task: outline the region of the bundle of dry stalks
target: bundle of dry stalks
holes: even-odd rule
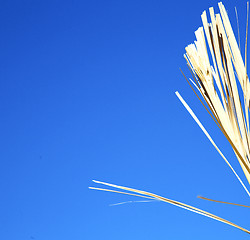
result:
[[[214,14],[214,8],[209,8],[211,23],[208,22],[205,10],[201,16],[203,24],[195,33],[196,37],[196,41],[186,47],[186,54],[184,54],[188,66],[193,76],[193,80],[185,78],[196,95],[202,104],[223,133],[231,145],[233,150],[248,181],[250,184],[250,144],[249,121],[250,91],[250,85],[247,73],[247,57],[246,53],[247,47],[247,36],[245,46],[245,62],[243,59],[225,8],[223,4],[219,3],[220,14]],[[127,192],[101,188],[89,187],[92,189],[107,191],[136,196],[148,199],[162,201],[208,217],[226,223],[250,234],[249,231],[231,222],[210,213],[183,203],[162,197],[152,193],[98,181],[93,182],[118,189],[124,190]],[[250,194],[248,190],[232,166],[217,146],[209,134],[188,105],[177,91],[177,96],[207,137],[212,144],[233,172],[249,196]],[[221,202],[203,197],[200,198],[216,202]],[[233,204],[238,206],[250,207],[239,204]],[[222,202],[229,204],[233,203]]]

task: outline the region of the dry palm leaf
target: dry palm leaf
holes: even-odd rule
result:
[[[195,33],[196,37],[196,41],[185,48],[186,52],[184,56],[187,62],[189,68],[193,76],[193,80],[189,80],[185,77],[194,92],[203,105],[225,136],[231,145],[233,150],[248,181],[250,184],[250,144],[249,121],[250,89],[250,85],[246,69],[246,53],[244,62],[239,47],[234,34],[226,11],[224,5],[220,2],[219,4],[220,14],[215,14],[213,8],[209,8],[211,23],[208,22],[205,10],[201,16],[203,24]],[[230,225],[248,233],[249,231],[231,222],[210,213],[183,203],[169,199],[147,192],[126,187],[124,187],[98,181],[93,182],[126,191],[128,192],[99,188],[91,187],[91,189],[120,193],[144,198],[166,202],[171,204]],[[234,169],[191,109],[177,91],[176,95],[191,115],[212,144],[233,172],[249,196],[250,194],[247,188]],[[216,202],[231,204],[226,202],[218,201],[201,197],[200,198]],[[247,47],[247,38],[246,36],[245,51]],[[232,204],[235,205],[249,207],[241,204]],[[243,97],[243,102],[239,99]]]
[[[190,69],[193,74],[196,88],[207,104],[215,121],[230,143],[249,183],[250,183],[250,147],[249,143],[250,139],[249,130],[249,105],[250,97],[249,80],[246,72],[246,68],[241,55],[240,50],[235,37],[226,11],[222,3],[219,3],[220,13],[215,15],[213,8],[209,9],[212,23],[208,24],[206,12],[202,14],[203,27],[200,27],[195,33],[197,39],[194,44],[191,44],[186,47],[186,53],[184,56]],[[177,92],[177,95],[183,104],[200,126],[200,125],[192,114],[192,111]],[[224,156],[222,156],[237,177],[250,197],[249,192]],[[207,49],[206,38],[210,50],[212,61],[211,65]],[[238,85],[241,85],[241,92],[245,102],[240,102],[240,93]],[[202,129],[219,153],[221,153],[213,142]],[[239,83],[237,86],[237,80]]]

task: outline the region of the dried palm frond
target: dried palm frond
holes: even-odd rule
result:
[[[198,98],[227,139],[232,147],[249,184],[250,182],[250,143],[249,120],[250,92],[250,85],[247,73],[247,58],[245,53],[245,63],[244,62],[224,5],[220,2],[219,4],[220,14],[215,14],[213,8],[209,8],[211,23],[208,23],[206,12],[204,11],[201,16],[203,24],[195,33],[196,37],[196,41],[185,48],[186,52],[184,56],[187,62],[189,68],[193,76],[193,80],[185,78]],[[91,189],[113,192],[166,202],[185,209],[230,225],[248,233],[249,231],[231,222],[205,211],[177,201],[165,198],[155,194],[139,190],[98,181],[93,182],[126,191],[128,192],[99,188],[91,187]],[[191,115],[212,144],[233,172],[249,196],[249,191],[232,166],[211,137],[192,110],[177,91],[176,95]],[[246,207],[250,207],[240,204],[236,204],[214,200],[207,198],[199,197],[206,200]],[[246,36],[245,51],[247,47],[247,38]],[[244,99],[241,102],[240,98]]]
[[[212,23],[208,24],[206,12],[201,15],[203,26],[198,29],[195,33],[197,39],[194,44],[190,44],[186,48],[185,58],[194,78],[193,84],[201,95],[208,106],[214,120],[228,140],[232,147],[240,164],[249,183],[250,183],[250,150],[249,119],[249,114],[250,88],[249,81],[246,70],[246,58],[244,63],[225,8],[222,3],[219,3],[220,13],[215,15],[213,8],[209,9]],[[223,157],[232,170],[237,177],[250,197],[249,192],[227,160]],[[177,95],[189,112],[188,106],[177,92]],[[212,60],[212,65],[211,65],[207,47],[206,40],[208,44]],[[240,94],[242,94],[244,101],[240,101]],[[240,84],[241,91],[238,90]],[[239,83],[237,86],[237,80]]]

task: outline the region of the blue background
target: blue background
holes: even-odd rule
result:
[[[91,0],[87,1],[38,1],[25,0],[21,1],[0,1],[0,146],[0,240],[54,240],[139,239],[147,240],[176,239],[249,239],[247,234],[224,224],[164,203],[134,203],[110,207],[109,204],[140,199],[122,195],[89,190],[88,186],[96,186],[91,180],[96,179],[149,191],[202,208],[250,229],[248,209],[209,202],[195,198],[199,194],[211,198],[250,205],[249,199],[232,173],[178,100],[174,93],[177,89],[193,109],[238,172],[243,175],[229,144],[200,104],[180,73],[179,66],[189,76],[183,55],[185,46],[195,40],[194,32],[201,24],[200,14],[213,5],[218,13],[217,1],[144,1],[140,0],[112,1]],[[243,44],[246,13],[246,1],[227,1],[225,3],[235,31],[237,31],[234,7],[238,8],[241,35]]]

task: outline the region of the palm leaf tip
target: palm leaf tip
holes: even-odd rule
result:
[[[211,23],[208,23],[207,14],[205,10],[201,15],[203,26],[199,28],[195,33],[196,41],[185,48],[186,52],[184,56],[186,60],[188,67],[192,74],[193,80],[189,80],[185,77],[194,92],[231,145],[246,178],[250,184],[250,144],[249,121],[250,89],[250,84],[246,69],[247,64],[246,60],[247,58],[245,53],[245,64],[244,62],[229,19],[226,11],[224,5],[218,2],[220,13],[215,15],[213,7],[209,9]],[[250,231],[215,215],[195,207],[148,192],[131,188],[94,180],[94,183],[101,184],[116,189],[90,187],[90,189],[105,191],[162,201],[213,219],[227,224],[250,234]],[[210,135],[189,106],[177,91],[177,96],[207,137],[230,168],[249,196],[250,194],[247,188],[232,166],[216,144]],[[232,204],[232,203],[217,201],[218,202]],[[245,46],[245,52],[247,47],[247,40]],[[205,199],[211,201],[216,201],[211,199]]]

